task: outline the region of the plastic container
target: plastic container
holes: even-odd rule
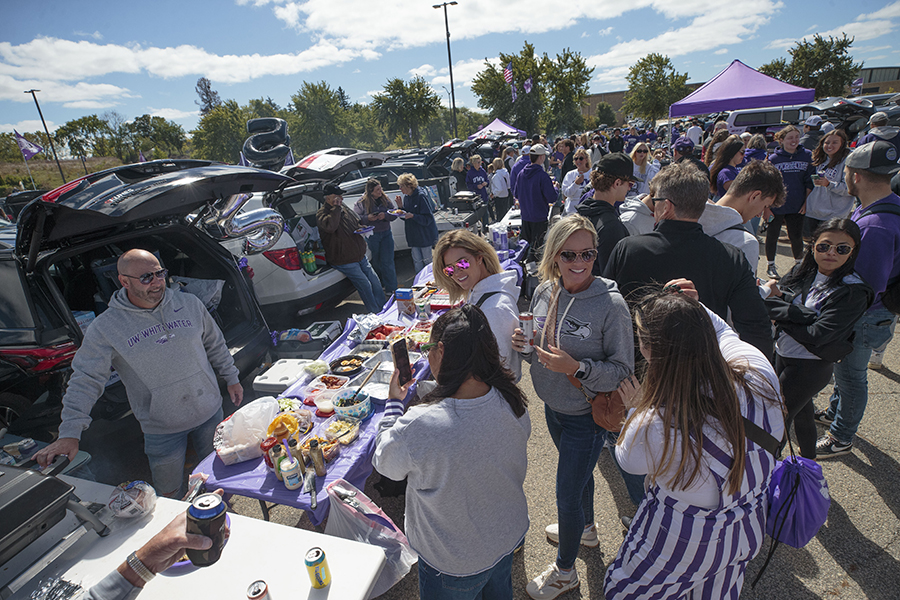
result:
[[[337,439],[342,445],[348,445],[354,442],[358,438],[360,426],[360,421],[356,419],[334,415],[321,424],[320,433],[329,440],[333,440]],[[339,423],[346,423],[347,425],[341,428],[335,426]],[[329,428],[335,430],[330,432]]]
[[[363,420],[372,414],[372,405],[369,395],[364,392],[360,392],[356,398],[356,403],[350,406],[339,406],[341,399],[346,399],[352,397],[356,392],[358,388],[353,387],[340,390],[335,396],[334,401],[334,410],[337,416],[348,417]]]
[[[335,396],[337,392],[336,390],[326,390],[316,395],[314,399],[315,405],[319,412],[325,414],[334,412],[335,408],[333,402]]]
[[[311,382],[310,387],[324,387],[328,389],[341,389],[346,386],[350,379],[349,377],[340,375],[329,374],[325,374],[318,377]],[[329,387],[323,380],[323,378],[327,378],[340,380],[341,382],[340,387]]]

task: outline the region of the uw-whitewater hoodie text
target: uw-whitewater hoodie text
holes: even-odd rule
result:
[[[130,302],[124,288],[112,296],[108,309],[91,323],[72,363],[73,371],[64,399],[59,436],[79,439],[91,422],[90,410],[102,394],[112,366],[118,372],[125,386],[130,406],[144,434],[170,434],[188,430],[208,420],[221,407],[222,401],[213,366],[229,386],[239,382],[239,376],[222,333],[201,301],[190,293],[176,293],[167,289],[160,304],[152,309],[141,309]]]

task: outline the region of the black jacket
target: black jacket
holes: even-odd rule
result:
[[[770,317],[774,321],[778,330],[786,333],[812,353],[826,361],[837,362],[844,358],[853,348],[854,327],[859,318],[867,311],[874,299],[874,290],[855,273],[843,278],[839,286],[829,293],[824,300],[818,314],[804,304],[816,275],[812,273],[794,289],[782,289],[783,296],[770,298],[764,301]],[[792,304],[799,294],[801,298],[801,304]]]
[[[680,157],[675,163],[680,163],[686,161],[693,163],[699,170],[705,174],[708,179],[710,176],[710,172],[708,166],[702,161],[694,156],[689,156],[685,155]]]
[[[594,264],[593,271],[595,275],[601,275],[614,248],[619,241],[629,235],[627,228],[620,220],[616,209],[608,202],[590,197],[579,204],[577,212],[592,222],[598,234],[598,257]]]
[[[610,153],[619,152],[624,152],[625,142],[624,138],[613,136],[609,141],[608,145]]]
[[[705,234],[700,223],[668,220],[660,222],[652,233],[625,238],[616,245],[606,265],[603,276],[616,281],[622,294],[631,305],[638,300],[644,286],[655,284],[660,286],[673,279],[685,278],[693,282],[699,294],[700,301],[723,319],[727,319],[729,308],[734,327],[740,337],[760,350],[767,357],[772,359],[773,345],[770,322],[749,264],[742,252]]]

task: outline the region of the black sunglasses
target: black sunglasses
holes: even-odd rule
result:
[[[642,150],[636,150],[635,153],[648,153],[648,150],[644,149],[640,149]]]
[[[164,281],[167,276],[168,270],[166,269],[161,269],[154,272],[149,272],[144,274],[140,276],[132,276],[125,274],[120,274],[129,278],[137,279],[141,284],[146,285],[150,284],[155,278],[163,279]]]
[[[827,243],[820,243],[815,245],[815,251],[824,254],[830,251],[833,245],[837,254],[844,256],[849,254],[853,251],[854,247],[845,243],[835,245]]]
[[[571,251],[560,251],[560,257],[564,263],[571,263],[575,262],[576,258],[580,258],[583,262],[588,263],[593,261],[597,258],[598,252],[594,249],[579,252]]]
[[[574,157],[575,162],[576,161],[579,161],[586,160],[586,157],[580,156],[578,157]]]
[[[651,201],[655,203],[668,200],[671,204],[672,203],[674,207],[676,205],[671,199],[667,198],[657,197],[653,197],[655,198],[651,198]]]

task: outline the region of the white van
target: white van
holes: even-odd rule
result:
[[[796,124],[800,123],[813,113],[801,110],[808,105],[794,105],[782,107],[770,107],[755,109],[748,109],[732,111],[726,120],[729,133],[738,135],[746,131],[752,133],[764,133],[771,128],[776,130],[787,124]]]

